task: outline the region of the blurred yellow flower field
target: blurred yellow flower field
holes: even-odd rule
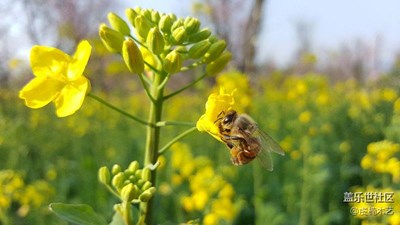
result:
[[[160,223],[166,221],[175,224],[186,221],[197,221],[204,225],[243,224],[265,224],[259,221],[269,221],[274,224],[399,224],[400,170],[400,96],[397,88],[372,82],[363,86],[352,80],[332,83],[323,75],[285,76],[277,74],[266,78],[260,78],[255,85],[244,76],[232,71],[217,77],[215,86],[204,86],[168,102],[173,106],[165,109],[165,117],[172,120],[176,119],[195,122],[202,116],[206,118],[210,105],[204,107],[208,95],[221,88],[240,97],[234,104],[243,106],[242,111],[252,116],[261,128],[279,142],[286,153],[285,157],[274,157],[274,172],[263,171],[256,159],[248,165],[238,166],[231,165],[229,152],[223,144],[204,133],[196,132],[176,144],[159,159],[158,184],[155,200],[156,205],[155,220]],[[101,106],[91,99],[87,100],[77,114],[60,120],[53,115],[51,107],[31,111],[25,108],[14,90],[0,89],[0,149],[1,167],[0,216],[10,224],[62,224],[45,210],[49,202],[61,201],[90,203],[99,212],[107,212],[106,204],[114,201],[107,191],[99,188],[96,177],[97,169],[105,163],[110,169],[115,162],[126,167],[134,159],[143,155],[145,128]],[[343,202],[345,192],[360,192],[365,194],[371,192],[394,192],[394,202],[383,205]],[[133,94],[119,93],[121,97],[114,97],[117,93],[103,92],[99,95],[112,100],[114,104],[134,112],[138,115],[145,115],[148,109],[142,106],[143,94]],[[393,214],[383,215],[352,215],[349,210],[354,207],[371,209],[393,207]],[[177,131],[172,129],[161,138],[162,143],[175,136]],[[209,130],[214,121],[207,121],[200,124],[205,131]],[[214,107],[230,107],[226,106],[212,105]]]

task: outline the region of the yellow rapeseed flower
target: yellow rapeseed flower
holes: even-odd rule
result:
[[[75,113],[81,106],[85,96],[90,87],[89,80],[83,74],[91,53],[91,46],[87,40],[80,42],[75,53],[72,57],[56,48],[43,46],[35,46],[31,49],[30,60],[32,71],[35,77],[19,92],[19,97],[25,101],[25,105],[34,109],[43,107],[51,102],[55,103],[57,116],[64,117]]]
[[[205,114],[201,116],[196,125],[197,129],[201,132],[207,132],[215,138],[220,141],[222,141],[218,135],[219,131],[218,127],[215,122],[218,118],[222,112],[225,112],[233,108],[235,101],[233,96],[233,92],[231,93],[226,93],[224,89],[220,89],[220,93],[214,93],[209,96],[205,106],[206,110]]]
[[[298,118],[301,123],[306,124],[310,122],[312,115],[310,111],[305,111],[301,113]]]

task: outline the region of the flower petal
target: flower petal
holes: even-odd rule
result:
[[[81,107],[86,94],[88,89],[90,85],[88,80],[86,77],[82,76],[75,81],[68,83],[63,89],[60,94],[55,100],[56,109],[56,113],[58,117],[63,117],[71,115],[77,111]]]
[[[215,123],[222,112],[226,112],[232,108],[235,102],[234,100],[233,93],[229,94],[225,93],[223,89],[221,89],[219,94],[215,93],[211,94],[208,99],[205,106],[206,110],[205,114],[201,116],[196,125],[197,129],[201,132],[205,131],[212,135],[215,138],[220,141],[222,141],[219,135],[219,129],[217,124]]]
[[[71,62],[69,65],[67,76],[70,80],[75,80],[79,78],[83,73],[88,62],[89,58],[91,54],[91,50],[92,48],[88,41],[85,40],[80,42],[75,53],[72,58]]]
[[[35,46],[31,48],[30,57],[30,61],[32,70],[34,75],[38,77],[42,76],[46,76],[64,74],[64,69],[65,71],[67,66],[71,58],[70,56],[60,50],[56,48],[44,46]]]
[[[31,108],[38,108],[42,107],[46,105],[54,99],[55,99],[64,84],[58,80],[52,79],[48,77],[44,77],[40,76],[33,79],[26,85],[23,88],[19,93],[20,98],[25,100],[25,105]]]

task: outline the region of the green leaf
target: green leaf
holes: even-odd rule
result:
[[[57,203],[53,203],[49,205],[50,210],[55,213],[58,217],[72,223],[79,225],[107,225],[105,218],[95,213],[93,209],[88,205],[82,204],[71,204]]]

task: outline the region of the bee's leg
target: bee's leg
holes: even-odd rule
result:
[[[241,152],[240,148],[236,147],[238,146],[233,146],[235,147],[232,147],[230,152],[231,156],[231,162],[235,165],[241,165],[243,164],[238,156]]]
[[[229,141],[227,140],[240,141],[244,141],[246,140],[242,137],[236,136],[222,135],[223,139],[224,140]]]

